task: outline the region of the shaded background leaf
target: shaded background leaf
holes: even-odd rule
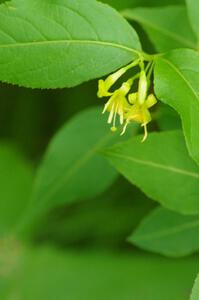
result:
[[[0,147],[0,212],[0,239],[1,239],[10,234],[11,234],[17,224],[22,217],[24,212],[29,204],[29,199],[31,194],[33,181],[33,170],[31,165],[16,148],[13,144],[5,143],[1,142]]]
[[[177,257],[189,255],[199,250],[199,216],[187,216],[176,213],[163,208],[158,208],[153,211],[146,217],[143,220],[133,234],[129,237],[129,241],[140,247],[144,249],[163,254],[163,255]]]
[[[161,295],[161,300],[186,300],[190,294],[192,283],[197,272],[198,262],[198,256],[186,259],[172,260],[150,255],[142,255],[134,253],[134,256],[130,254],[117,254],[102,252],[66,252],[64,253],[51,249],[46,248],[33,251],[29,251],[26,255],[19,275],[16,279],[11,296],[17,296],[20,300],[33,299],[43,300],[44,299],[53,300],[57,298],[61,300],[66,299],[66,295],[71,300],[75,300],[79,299],[86,300],[94,299],[115,300],[126,299],[153,300],[159,300]],[[181,271],[186,269],[186,273]]]
[[[54,207],[64,203],[71,203],[77,201],[81,201],[98,195],[106,190],[113,182],[116,179],[117,173],[98,153],[101,148],[117,140],[118,135],[113,134],[109,129],[106,120],[107,116],[101,116],[99,108],[92,108],[79,113],[59,131],[52,140],[41,164],[37,174],[31,202],[27,214],[27,218],[44,212]]]
[[[126,238],[138,224],[145,214],[149,212],[154,207],[154,203],[151,201],[142,193],[138,189],[134,187],[123,178],[118,178],[108,190],[96,197],[82,202],[69,205],[63,205],[52,211],[38,223],[34,225],[32,233],[34,244],[39,245],[42,243],[49,243],[63,247],[70,247],[79,246],[87,248],[91,247],[100,248],[108,248],[115,249],[116,247],[121,248],[128,248],[129,244],[126,242]]]
[[[106,3],[119,10],[132,7],[146,7],[159,6],[163,6],[179,4],[185,4],[185,1],[183,0],[164,0],[160,1],[156,0],[149,0],[151,1],[145,0],[122,0],[124,1],[116,0],[103,0],[100,2],[102,2]]]
[[[127,9],[122,11],[122,15],[128,19],[135,21],[142,25],[144,29],[155,46],[156,50],[160,52],[163,52],[177,48],[196,48],[197,46],[196,39],[188,20],[187,11],[185,6],[169,6],[167,7],[143,8]]]

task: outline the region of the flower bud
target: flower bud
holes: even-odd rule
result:
[[[141,104],[143,104],[146,99],[147,93],[147,85],[148,87],[146,75],[145,71],[141,71],[140,74],[140,76],[138,88],[138,102]]]

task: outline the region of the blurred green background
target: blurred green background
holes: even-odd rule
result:
[[[105,192],[98,196],[80,203],[59,206],[46,214],[33,226],[29,239],[24,243],[19,241],[12,235],[7,236],[2,234],[0,242],[0,300],[52,300],[56,299],[79,300],[169,300],[188,300],[194,279],[199,269],[199,255],[177,259],[166,258],[142,251],[127,242],[127,238],[142,219],[156,204],[135,187],[131,185],[120,176]],[[93,81],[71,89],[55,90],[33,90],[4,84],[0,86],[0,221],[0,234],[5,231],[3,227],[11,228],[16,225],[17,220],[27,205],[30,196],[36,170],[52,137],[62,125],[78,112],[90,106],[99,105],[99,117],[104,103],[96,97],[97,81]],[[155,121],[152,125],[152,129],[172,129],[179,128],[180,124],[179,119],[173,111],[164,105],[159,105],[154,114]],[[132,0],[132,7],[141,6],[155,6],[171,4],[184,4],[181,0],[156,1]],[[137,23],[135,26],[139,33],[145,50],[149,52],[154,52],[154,48],[143,30]],[[105,1],[119,9],[125,9],[130,1]]]

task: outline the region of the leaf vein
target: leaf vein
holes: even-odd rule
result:
[[[141,51],[119,44],[118,44],[111,42],[102,41],[92,40],[50,40],[46,41],[38,41],[24,42],[20,42],[13,44],[0,44],[0,49],[3,48],[27,47],[28,46],[48,45],[65,44],[87,44],[96,45],[105,46],[122,49],[125,51],[130,52],[135,54],[140,55]]]
[[[69,168],[65,174],[65,176],[61,175],[58,177],[54,178],[54,180],[51,184],[48,190],[48,191],[43,198],[43,203],[47,204],[46,203],[44,200],[51,198],[53,194],[54,194],[63,186],[63,182],[65,185],[69,179],[70,181],[71,176],[77,173],[80,167],[86,163],[96,152],[99,148],[105,145],[111,137],[111,136],[112,135],[108,134],[102,138],[88,151],[83,155]]]
[[[136,237],[136,240],[148,240],[153,239],[160,238],[171,235],[174,235],[183,231],[187,229],[191,229],[195,227],[199,227],[199,220],[194,221],[188,222],[182,225],[177,226],[167,229],[158,231],[148,234],[143,234]]]
[[[151,167],[159,169],[163,169],[163,170],[172,172],[180,174],[185,176],[192,177],[198,179],[199,179],[199,173],[197,173],[182,169],[172,166],[166,166],[159,163],[158,163],[151,161],[143,160],[129,156],[124,155],[117,153],[112,153],[111,151],[110,155],[113,156],[131,161],[132,161],[138,164],[151,166]],[[104,152],[108,154],[110,153],[108,152]]]

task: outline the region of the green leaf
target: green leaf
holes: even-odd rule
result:
[[[196,48],[196,39],[194,34],[189,23],[186,8],[183,6],[167,6],[169,7],[158,8],[145,8],[127,9],[122,12],[123,16],[130,20],[136,21],[143,26],[152,42],[154,43],[155,47],[158,51],[162,52],[177,48]]]
[[[199,14],[199,8],[198,1],[196,0],[186,0],[188,11],[188,15],[189,13],[190,20],[192,27],[196,34],[198,40],[199,42],[199,16],[198,18]]]
[[[82,1],[64,0],[51,1],[47,0],[14,0],[6,5],[0,5],[0,13],[1,17],[0,22],[0,80],[6,82],[34,88],[57,88],[74,86],[88,80],[102,76],[115,70],[133,60],[138,54],[141,48],[137,35],[131,26],[114,10],[108,6],[93,0]]]
[[[163,6],[179,4],[183,4],[186,2],[183,0],[160,0],[162,1],[153,0],[147,1],[149,0],[122,0],[124,1],[118,0],[104,0],[100,1],[106,3],[119,10],[132,7],[148,7],[159,6]]]
[[[198,275],[195,281],[191,296],[190,300],[198,300],[199,298],[199,275]]]
[[[87,246],[94,245],[98,247],[103,247],[114,249],[118,245],[126,245],[126,237],[131,233],[132,229],[136,227],[141,219],[154,207],[154,202],[151,201],[142,193],[123,178],[119,178],[108,190],[96,197],[84,202],[61,206],[58,210],[53,210],[48,216],[43,218],[34,228],[34,239],[38,240],[53,241],[60,245],[69,246],[83,243]]]
[[[175,50],[157,58],[155,66],[155,91],[158,98],[175,109],[179,114],[181,116],[184,133],[189,151],[192,157],[199,163],[199,89],[199,53],[192,50],[185,49],[183,50]]]
[[[33,171],[30,165],[12,145],[1,143],[0,146],[0,238],[2,238],[10,233],[14,228],[21,218],[28,205],[32,187],[33,179]]]
[[[47,248],[44,249],[39,248],[26,254],[22,268],[16,275],[16,280],[11,295],[17,295],[20,300],[53,300],[57,299],[62,300],[68,299],[73,300],[127,300],[131,299],[148,300],[160,300],[160,295],[162,300],[187,300],[198,268],[198,257],[192,257],[184,259],[173,260],[152,255],[131,254],[119,252],[121,253],[89,252],[83,251],[75,253],[67,251],[63,252]]]
[[[117,135],[113,134],[106,123],[106,116],[102,116],[99,108],[92,108],[79,113],[60,130],[51,141],[37,175],[30,208],[30,213],[39,213],[44,210],[47,210],[55,206],[65,203],[70,203],[87,199],[95,196],[106,190],[113,182],[117,175],[114,169],[108,164],[106,160],[97,153],[101,148],[117,139]]]
[[[129,241],[142,248],[148,250],[155,252],[160,253],[167,256],[176,257],[188,255],[193,253],[199,250],[199,216],[187,216],[176,213],[163,208],[158,208],[153,211],[148,216],[144,218],[140,225],[130,237]]]
[[[133,6],[131,5],[136,5],[137,0],[122,0],[124,1],[116,0],[103,0],[100,2],[106,3],[115,8],[118,10],[124,9],[125,8]]]
[[[122,175],[123,175],[131,182],[137,186],[151,198],[159,202],[166,207],[183,213],[192,214],[199,213],[199,168],[193,160],[188,155],[183,136],[181,132],[177,131],[170,131],[172,132],[152,133],[150,134],[148,139],[145,143],[141,143],[141,138],[140,136],[133,138],[126,142],[114,146],[103,151],[108,159]]]

